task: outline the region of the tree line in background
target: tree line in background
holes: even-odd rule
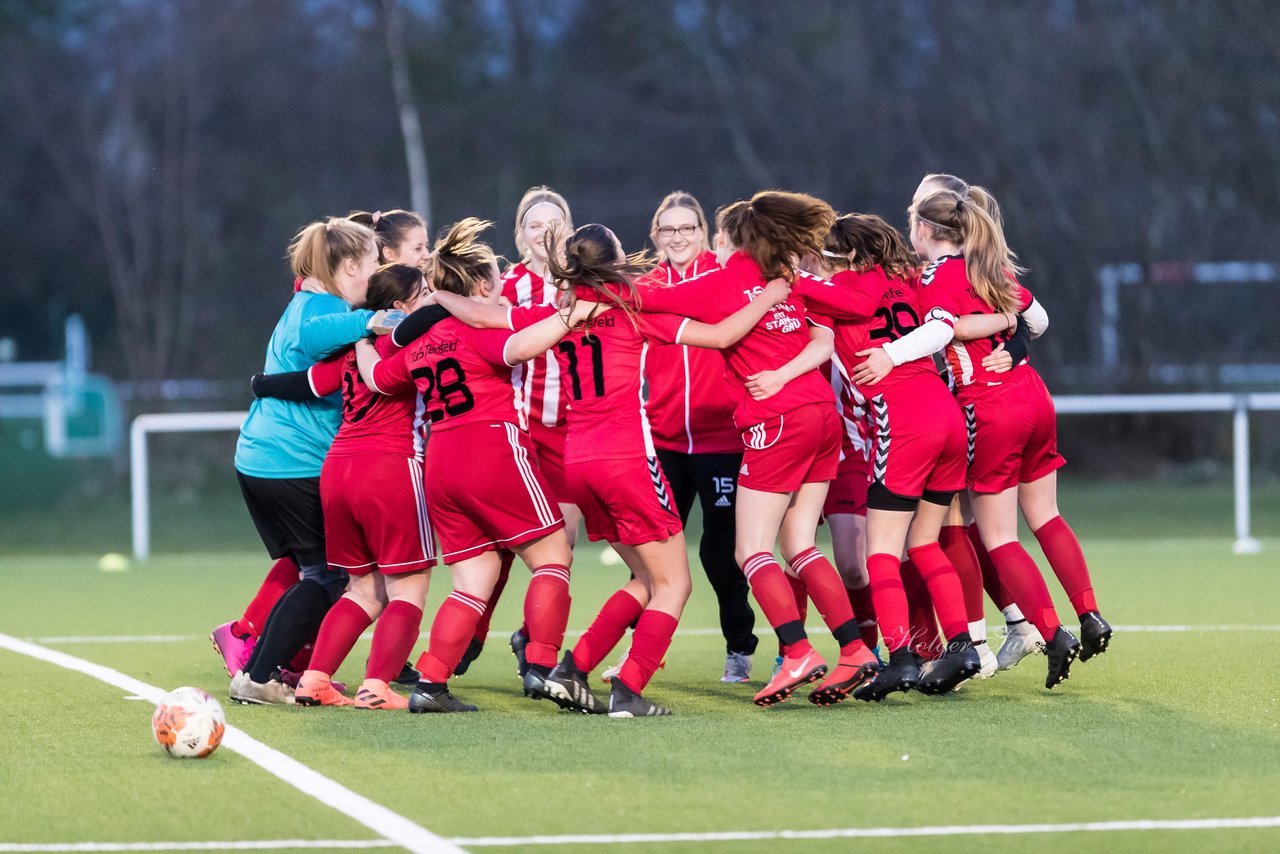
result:
[[[569,197],[577,222],[604,221],[634,250],[645,242],[652,209],[669,189],[689,189],[710,209],[770,186],[815,193],[842,211],[875,211],[903,228],[909,196],[923,173],[948,170],[992,190],[1003,205],[1009,240],[1031,272],[1026,280],[1053,314],[1053,330],[1035,348],[1045,373],[1095,361],[1098,317],[1095,269],[1103,263],[1275,259],[1280,217],[1280,17],[1269,0],[1027,0],[858,0],[759,3],[748,0],[180,0],[33,0],[0,7],[0,86],[6,111],[0,126],[0,249],[4,256],[0,333],[17,339],[22,358],[58,358],[60,320],[69,310],[85,313],[98,345],[95,368],[118,379],[245,376],[260,367],[265,341],[290,292],[285,246],[298,227],[324,215],[418,204],[435,229],[470,214],[497,220],[494,245],[514,256],[511,216],[526,187],[546,182]],[[1247,361],[1266,345],[1280,287],[1201,290],[1140,287],[1126,303],[1126,369],[1106,378],[1114,387],[1142,388],[1146,368],[1175,351],[1218,362]],[[405,156],[417,121],[426,157]],[[410,171],[426,177],[411,194]]]

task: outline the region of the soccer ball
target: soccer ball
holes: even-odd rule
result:
[[[211,754],[221,743],[225,731],[226,721],[224,712],[218,701],[205,691],[191,687],[181,687],[166,695],[157,707],[152,719],[152,728],[156,742],[171,756],[182,758],[204,758]]]

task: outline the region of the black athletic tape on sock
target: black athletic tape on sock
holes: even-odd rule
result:
[[[856,619],[851,619],[833,629],[833,635],[838,644],[842,647],[856,640],[860,639],[861,633]]]
[[[781,644],[788,646],[799,642],[807,638],[803,623],[800,619],[782,624],[775,628],[775,632]]]

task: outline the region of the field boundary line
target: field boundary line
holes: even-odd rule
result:
[[[1280,816],[1272,817],[1197,819],[1191,820],[1140,820],[1054,824],[849,828],[802,831],[748,831],[736,832],[566,835],[552,836],[454,838],[452,842],[469,847],[512,847],[540,845],[607,844],[798,840],[845,838],[874,838],[952,836],[1042,834],[1048,833],[1275,828],[1280,826]]]
[[[460,850],[456,845],[381,805],[345,787],[287,755],[257,740],[238,728],[227,725],[222,747],[241,755],[278,778],[317,800],[323,805],[342,813],[381,836],[412,852],[456,852]],[[83,674],[158,704],[168,692],[113,669],[0,633],[0,648]]]
[[[1209,632],[1280,632],[1280,625],[1254,624],[1173,624],[1169,625],[1113,625],[1114,631],[1125,633],[1186,633]],[[156,643],[192,642],[207,639],[206,635],[135,635],[109,636],[54,636],[27,638],[25,642],[36,644]],[[721,635],[721,630],[712,628],[676,629],[675,637],[708,637]],[[825,625],[806,626],[807,633],[814,634],[830,633]],[[510,632],[493,630],[488,633],[487,638],[509,638]],[[583,630],[570,630],[565,633],[567,638],[583,635]],[[993,624],[987,630],[997,635],[1005,626]],[[429,638],[429,632],[420,632],[419,639]],[[371,633],[364,633],[361,638],[367,639],[371,637]]]
[[[0,852],[26,852],[33,854],[44,852],[135,852],[160,851],[252,850],[283,850],[296,849],[319,850],[399,847],[399,843],[388,839],[362,840],[315,840],[290,839],[286,840],[262,840],[206,842],[85,843],[0,843]]]

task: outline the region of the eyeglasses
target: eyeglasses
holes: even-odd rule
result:
[[[697,224],[685,224],[677,227],[673,226],[662,226],[657,229],[657,235],[665,239],[669,239],[678,233],[682,236],[686,237],[693,236],[701,226]]]

